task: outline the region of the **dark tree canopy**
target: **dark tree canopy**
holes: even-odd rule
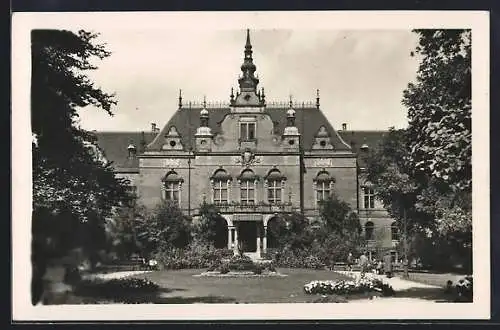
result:
[[[58,30],[33,30],[31,34],[32,48],[31,110],[33,170],[33,216],[32,220],[33,248],[33,303],[37,302],[41,293],[41,279],[43,275],[47,258],[54,254],[64,255],[69,250],[75,248],[83,248],[91,254],[102,247],[105,241],[104,228],[105,218],[109,216],[114,207],[122,205],[130,200],[128,180],[115,178],[111,164],[105,161],[101,152],[95,143],[95,137],[78,126],[78,110],[86,111],[85,107],[91,106],[111,114],[111,108],[116,102],[111,94],[105,93],[90,80],[85,71],[97,69],[92,61],[105,59],[110,53],[105,50],[104,45],[95,44],[96,34],[83,31],[76,33]]]
[[[388,210],[398,221],[400,225],[405,214],[410,233],[417,231],[434,240],[443,240],[453,241],[456,246],[471,248],[472,232],[472,177],[471,173],[472,159],[471,128],[471,30],[415,30],[419,37],[419,43],[413,55],[419,56],[420,62],[416,81],[409,84],[403,95],[403,103],[408,111],[409,123],[407,129],[397,130],[391,129],[378,148],[368,158],[368,178],[375,186],[377,194]]]

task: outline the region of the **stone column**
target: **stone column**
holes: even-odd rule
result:
[[[260,259],[261,255],[261,246],[260,227],[260,223],[257,223],[257,233],[256,237],[257,251],[257,255]]]
[[[234,254],[238,254],[239,250],[238,252],[238,231],[237,226],[235,226],[234,235],[234,249],[233,247]]]
[[[230,249],[231,249],[232,240],[232,236],[233,228],[232,226],[228,226],[228,237],[227,248]]]
[[[263,239],[263,252],[266,253],[267,251],[267,226],[264,226]]]

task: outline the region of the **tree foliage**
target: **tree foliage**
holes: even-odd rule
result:
[[[227,229],[226,220],[220,215],[220,211],[215,204],[202,203],[200,207],[200,218],[198,222],[194,227],[194,237],[201,242],[203,242],[218,248],[222,248],[227,247]]]
[[[129,202],[128,180],[115,178],[111,164],[106,162],[95,142],[95,137],[78,126],[78,111],[90,105],[111,114],[111,108],[116,102],[111,94],[105,93],[88,78],[85,71],[97,69],[92,60],[101,60],[110,55],[102,44],[95,44],[96,34],[83,31],[76,33],[58,30],[33,30],[31,36],[32,46],[31,121],[33,140],[32,144],[33,178],[33,208],[32,217],[34,288],[33,303],[37,303],[40,292],[40,278],[43,274],[46,260],[50,251],[62,254],[74,247],[83,247],[91,253],[104,242],[104,219],[110,215],[113,207]]]
[[[150,255],[157,252],[174,248],[184,248],[191,242],[191,219],[183,214],[177,204],[169,201],[162,201],[150,212],[141,220],[140,217],[136,227],[137,233],[137,237],[143,249],[145,255]]]
[[[391,129],[379,146],[367,159],[368,179],[374,184],[377,194],[391,215],[397,219],[400,226],[405,218],[409,235],[422,235],[434,241],[450,241],[451,245],[460,246],[467,249],[471,248],[472,215],[471,194],[472,187],[471,164],[471,37],[470,30],[416,30],[420,41],[414,53],[422,59],[417,74],[416,82],[409,84],[403,95],[403,103],[408,110],[409,125],[407,129],[397,130]]]

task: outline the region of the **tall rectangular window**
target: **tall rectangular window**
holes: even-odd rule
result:
[[[316,201],[319,202],[323,201],[328,199],[328,197],[330,194],[330,183],[328,182],[322,181],[316,183]]]
[[[255,132],[256,130],[256,124],[253,122],[241,122],[240,125],[240,139],[243,141],[251,141],[255,140],[256,136]]]
[[[213,199],[215,204],[227,204],[228,202],[228,185],[227,181],[226,181],[219,180],[214,182],[213,191],[214,194]]]
[[[375,198],[373,189],[368,187],[364,187],[363,189],[364,195],[364,208],[367,209],[373,209],[374,207],[374,198]]]
[[[166,200],[178,202],[179,200],[180,185],[179,182],[166,182],[165,185],[165,198]]]
[[[268,195],[268,202],[271,204],[280,204],[282,200],[282,189],[281,182],[277,181],[278,180],[268,181],[268,189],[267,187]]]
[[[242,181],[241,184],[240,190],[240,194],[241,204],[244,205],[251,205],[255,204],[255,186],[254,182],[248,181]]]

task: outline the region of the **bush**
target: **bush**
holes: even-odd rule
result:
[[[83,297],[98,297],[120,302],[132,303],[139,302],[143,300],[148,301],[149,298],[145,297],[141,297],[141,295],[154,294],[158,291],[159,287],[158,285],[146,279],[126,278],[122,278],[120,279],[116,279],[104,281],[102,280],[84,280],[79,282],[75,287],[74,294]]]
[[[226,274],[230,272],[230,270],[227,264],[222,264],[219,269],[220,273],[222,274]]]
[[[217,249],[212,246],[199,243],[192,243],[185,249],[175,249],[158,252],[154,257],[161,265],[165,269],[191,269],[206,268],[213,269],[221,264],[222,260],[223,259],[233,255],[233,252],[227,249]]]
[[[255,263],[253,262],[251,258],[245,255],[238,255],[232,257],[227,264],[230,270],[239,271],[253,271],[256,267]]]
[[[253,273],[258,275],[262,274],[263,270],[264,272],[264,267],[262,265],[258,264],[254,266]]]
[[[283,250],[274,252],[271,256],[273,262],[273,266],[288,268],[300,268],[319,269],[323,269],[325,266],[325,262],[315,255],[309,250]]]

